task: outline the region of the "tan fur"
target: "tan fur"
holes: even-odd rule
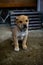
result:
[[[28,25],[29,22],[28,17],[29,16],[21,15],[19,16],[17,16],[16,19],[16,23],[21,29],[23,24],[24,26],[24,24],[27,25]],[[17,32],[19,32],[20,31],[18,27],[16,25],[13,30],[13,34],[14,42],[14,49],[15,51],[19,51],[19,45],[17,36]],[[28,28],[27,26],[26,33],[26,34],[22,41],[22,45],[23,49],[27,49],[27,45],[26,45],[28,34]],[[22,23],[19,22],[22,21]],[[27,23],[26,21],[27,19]]]

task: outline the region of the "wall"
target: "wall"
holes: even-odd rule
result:
[[[43,0],[37,0],[37,11],[43,12]]]
[[[27,7],[25,6],[30,7],[36,7],[36,0],[0,0],[0,7],[25,7],[23,6]]]
[[[40,0],[40,11],[43,12],[43,0]]]

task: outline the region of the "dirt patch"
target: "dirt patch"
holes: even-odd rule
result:
[[[15,52],[13,49],[13,46],[11,45],[12,41],[9,39],[1,43],[0,44],[0,65],[43,65],[43,37],[38,37],[40,38],[34,37],[28,37],[28,42],[27,40],[28,46],[28,48],[25,52],[21,47],[19,52]]]

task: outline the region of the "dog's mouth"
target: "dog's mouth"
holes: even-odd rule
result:
[[[27,25],[24,24],[22,27],[22,29],[26,29],[25,30],[27,29]]]
[[[21,29],[20,27],[20,30],[25,32],[27,28],[28,27],[24,28],[26,27],[22,27]]]
[[[27,25],[23,24],[25,25],[23,25],[18,26],[17,24],[17,28],[18,27],[20,31],[24,31],[25,32],[27,28]]]

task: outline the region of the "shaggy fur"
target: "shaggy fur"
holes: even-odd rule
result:
[[[26,50],[27,48],[27,43],[26,45],[28,34],[28,27],[29,21],[28,16],[24,15],[19,15],[21,16],[17,16],[16,19],[16,25],[13,30],[13,35],[14,43],[13,41],[14,49],[15,51],[19,51],[19,42],[17,41],[22,40],[22,48]]]

